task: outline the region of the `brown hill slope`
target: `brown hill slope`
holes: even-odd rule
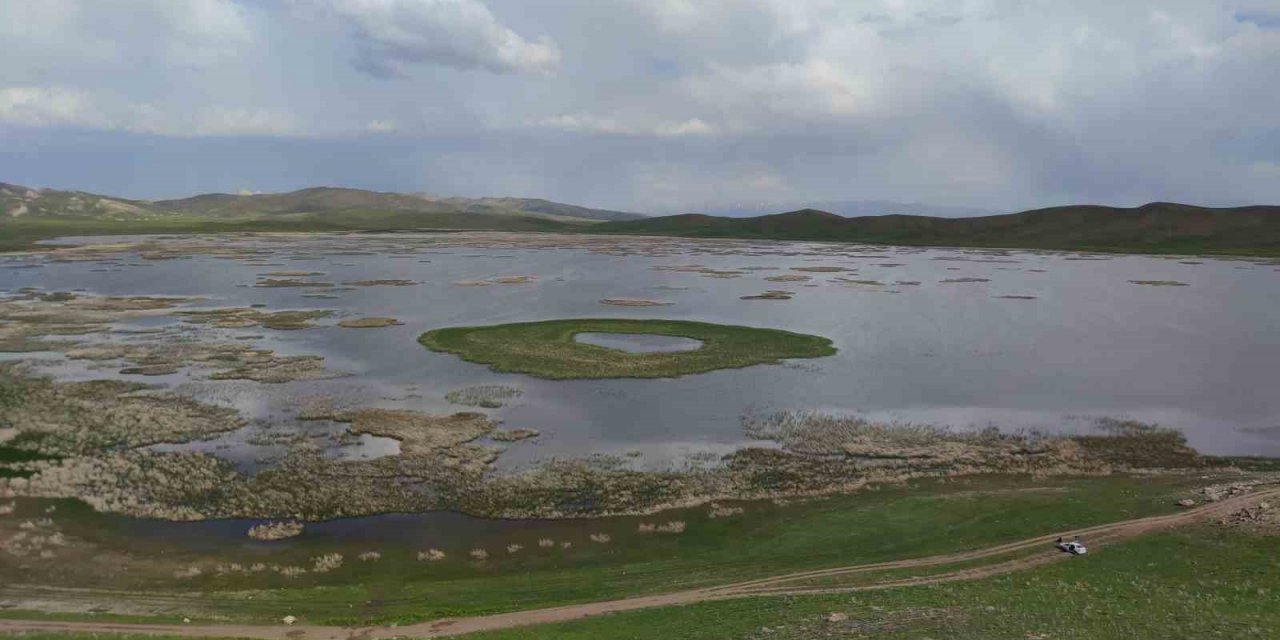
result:
[[[514,198],[434,198],[429,196],[331,187],[313,187],[286,193],[239,195],[220,193],[203,194],[187,198],[151,201],[124,199],[83,192],[31,188],[0,183],[0,217],[138,218],[178,215],[217,218],[259,218],[281,216],[305,217],[310,214],[344,212],[348,219],[361,212],[435,214],[436,219],[445,214],[515,217],[524,216],[574,223],[644,218],[638,214],[590,208],[538,199]],[[480,224],[491,226],[496,223],[491,221]]]

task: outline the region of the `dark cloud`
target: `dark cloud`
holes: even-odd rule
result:
[[[497,73],[526,72],[548,73],[558,65],[559,52],[548,38],[531,42],[497,21],[487,6],[477,0],[327,0],[336,14],[349,23],[358,43],[357,69],[381,78],[407,76],[404,70],[421,64],[435,64],[466,70],[481,69]]]
[[[1280,29],[1280,10],[1271,11],[1261,10],[1248,10],[1246,11],[1239,11],[1234,14],[1236,20],[1245,23],[1250,23],[1264,29]]]

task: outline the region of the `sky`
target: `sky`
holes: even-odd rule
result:
[[[147,198],[178,197],[202,192],[279,191],[321,185],[465,196],[524,196],[644,212],[695,211],[747,203],[883,199],[1007,211],[1080,202],[1130,205],[1159,200],[1221,206],[1280,201],[1280,0],[867,0],[0,0],[0,182]]]

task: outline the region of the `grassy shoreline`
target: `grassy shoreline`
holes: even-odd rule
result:
[[[1069,561],[982,580],[843,594],[762,597],[620,613],[586,620],[469,635],[476,640],[519,640],[662,637],[683,640],[807,640],[815,638],[946,638],[960,640],[1018,639],[1091,640],[1099,637],[1162,640],[1169,638],[1271,638],[1280,624],[1280,608],[1273,606],[1280,579],[1274,556],[1274,538],[1202,525],[1133,540]]]

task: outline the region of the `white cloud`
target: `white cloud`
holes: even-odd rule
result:
[[[29,127],[55,127],[62,126],[85,127],[101,126],[107,123],[92,108],[92,101],[85,92],[65,87],[0,87],[0,123]]]
[[[220,136],[288,136],[303,133],[306,129],[294,115],[280,110],[248,107],[234,107],[214,105],[198,109],[188,119],[180,118],[170,122],[156,132],[171,135]]]
[[[203,68],[221,64],[244,55],[254,38],[253,30],[245,8],[232,0],[185,0],[181,2],[170,0],[143,0],[161,21],[170,36],[166,45],[167,59],[174,64]]]
[[[701,135],[708,135],[714,133],[715,129],[710,125],[701,119],[697,118],[691,118],[680,122],[659,124],[653,131],[659,135],[670,136]]]
[[[0,2],[0,38],[5,44],[7,58],[0,79],[14,80],[13,75],[28,74],[26,81],[49,81],[48,74],[78,73],[124,66],[136,74],[171,67],[204,69],[223,64],[248,53],[254,36],[248,12],[235,0],[117,0],[108,3],[90,0],[40,0],[30,1]]]
[[[700,118],[691,118],[680,121],[654,121],[650,119],[631,120],[613,117],[605,117],[584,113],[564,114],[531,120],[530,125],[576,133],[629,135],[636,136],[653,135],[667,137],[690,136],[703,136],[715,133],[715,128]]]
[[[329,0],[334,12],[351,22],[360,47],[358,64],[361,69],[376,75],[401,75],[409,67],[422,64],[437,64],[466,70],[482,69],[497,73],[550,73],[560,63],[560,54],[554,42],[545,36],[531,42],[499,22],[487,6],[478,0]]]
[[[69,87],[51,86],[47,87],[14,87],[0,88],[0,125],[47,129],[65,127],[98,129],[179,137],[224,136],[282,136],[295,135],[305,130],[295,116],[278,110],[220,105],[204,105],[189,112],[172,112],[147,103],[132,103],[108,94],[101,95]]]

